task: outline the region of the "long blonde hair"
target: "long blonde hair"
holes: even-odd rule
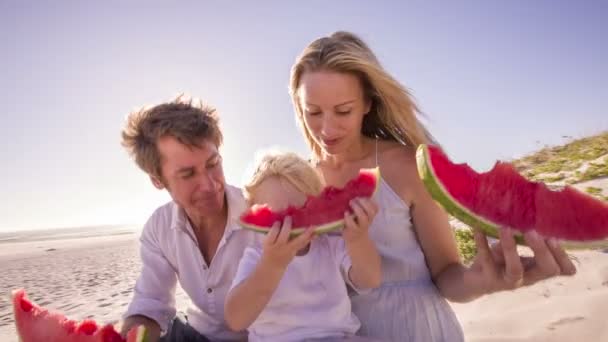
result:
[[[322,191],[323,187],[320,177],[312,166],[308,162],[292,152],[268,152],[260,158],[251,177],[244,186],[244,195],[249,203],[252,199],[257,188],[263,181],[269,177],[274,176],[282,178],[291,184],[299,191],[308,196],[316,196]]]
[[[367,137],[385,140],[390,140],[415,147],[423,143],[432,143],[434,139],[418,118],[420,112],[407,89],[385,71],[372,51],[359,37],[352,33],[339,31],[327,36],[315,40],[306,47],[297,59],[291,70],[290,81],[290,93],[298,121],[315,158],[321,157],[320,147],[316,144],[304,123],[303,112],[298,96],[298,90],[302,76],[305,72],[330,71],[353,74],[360,79],[366,99],[371,101],[371,108],[369,113],[364,116],[361,133]]]

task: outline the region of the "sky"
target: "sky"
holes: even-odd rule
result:
[[[0,231],[115,224],[143,224],[156,208],[171,199],[166,192],[156,190],[120,146],[120,132],[127,113],[142,106],[167,101],[182,92],[201,99],[218,109],[225,140],[222,151],[227,182],[240,186],[257,150],[275,146],[309,155],[296,121],[287,89],[290,66],[310,41],[338,30],[349,30],[361,36],[372,48],[387,71],[408,88],[427,118],[425,122],[454,160],[466,162],[481,171],[490,168],[497,159],[512,159],[548,145],[562,144],[570,137],[580,137],[608,130],[608,1],[314,1],[120,1],[34,1],[0,0],[0,119],[2,133],[0,144]]]

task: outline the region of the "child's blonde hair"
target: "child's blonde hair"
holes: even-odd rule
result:
[[[244,196],[250,203],[258,186],[267,178],[273,176],[279,177],[287,181],[299,191],[309,196],[316,196],[322,191],[323,187],[319,174],[315,170],[308,162],[296,154],[291,152],[271,152],[263,155],[257,164],[250,180],[244,186]]]

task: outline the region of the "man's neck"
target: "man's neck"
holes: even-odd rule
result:
[[[199,217],[188,215],[188,217],[198,243],[199,249],[206,263],[210,265],[213,258],[216,253],[218,247],[226,228],[227,222],[228,211],[226,199],[222,211],[216,215],[211,216]]]
[[[204,236],[209,234],[213,234],[219,232],[223,232],[225,228],[227,220],[228,210],[226,200],[221,211],[214,215],[199,216],[195,215],[186,214],[194,231],[197,235],[201,234]]]

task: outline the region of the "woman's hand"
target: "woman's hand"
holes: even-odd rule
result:
[[[512,230],[507,228],[499,229],[500,241],[490,247],[484,234],[475,228],[474,233],[477,250],[477,254],[469,270],[477,283],[482,287],[485,294],[503,290],[509,290],[524,286],[531,285],[545,279],[560,275],[572,275],[576,274],[576,269],[569,257],[554,239],[544,240],[534,230],[524,234],[525,243],[534,251],[534,257],[521,257],[518,253]]]
[[[370,198],[359,197],[354,199],[350,203],[351,209],[353,213],[351,214],[347,212],[344,215],[345,227],[342,233],[343,238],[347,244],[354,243],[362,239],[368,239],[369,237],[368,233],[370,225],[378,211],[378,207],[374,201]]]
[[[345,213],[345,227],[342,234],[346,247],[352,263],[348,275],[355,287],[359,289],[368,289],[380,286],[382,279],[381,259],[374,243],[369,236],[369,227],[378,211],[377,205],[369,198],[356,198],[350,202],[353,214]]]

